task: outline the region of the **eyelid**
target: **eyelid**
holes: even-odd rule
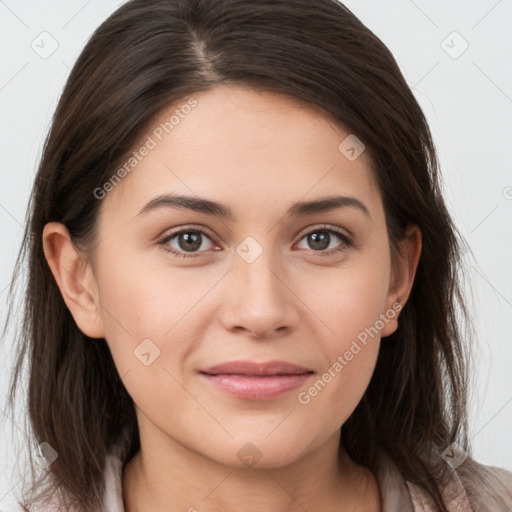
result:
[[[309,226],[300,231],[296,236],[300,240],[306,235],[312,232],[324,230],[328,231],[332,231],[343,236],[352,241],[353,237],[351,233],[347,230],[338,226],[328,224],[324,224],[320,223],[321,224],[313,224]]]

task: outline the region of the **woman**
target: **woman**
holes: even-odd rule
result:
[[[467,384],[466,348],[455,308],[464,309],[458,282],[460,241],[440,192],[436,154],[426,120],[389,51],[347,8],[333,0],[228,0],[136,0],[126,3],[98,28],[75,64],[56,112],[36,179],[24,245],[29,265],[25,321],[12,392],[13,397],[25,353],[30,357],[29,416],[37,446],[34,459],[46,468],[23,503],[46,511],[49,503],[66,510],[166,510],[335,511],[506,511],[512,504],[511,474],[480,465],[469,457],[466,404]]]

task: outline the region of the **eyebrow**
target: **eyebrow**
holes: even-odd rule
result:
[[[143,215],[151,211],[161,208],[173,208],[188,209],[193,211],[210,215],[234,222],[238,220],[236,214],[228,207],[217,202],[202,198],[173,194],[167,194],[158,196],[147,203],[140,211],[137,216]],[[366,217],[371,218],[368,208],[359,200],[353,197],[347,196],[329,196],[313,200],[294,203],[285,214],[294,217],[298,217],[331,211],[343,208],[353,208],[358,210],[363,213]]]

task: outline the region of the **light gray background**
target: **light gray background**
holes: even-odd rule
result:
[[[473,295],[472,315],[477,328],[478,349],[476,354],[471,419],[471,434],[476,460],[512,470],[512,368],[512,273],[511,269],[512,183],[511,155],[512,141],[512,0],[445,1],[439,0],[350,0],[345,3],[390,48],[428,118],[438,150],[444,177],[446,198],[458,225],[470,244],[477,261],[470,264]],[[2,324],[4,320],[7,288],[21,237],[27,200],[44,139],[58,98],[70,69],[91,33],[120,3],[115,1],[75,0],[44,2],[33,0],[0,0],[0,107],[1,111],[0,212],[1,239],[0,298]],[[12,487],[18,481],[12,470],[23,457],[12,443],[12,431],[23,441],[22,418],[6,417],[4,399],[13,354],[8,350],[13,341],[8,339],[1,348],[0,397],[0,511],[12,510]],[[47,55],[57,45],[53,54]]]

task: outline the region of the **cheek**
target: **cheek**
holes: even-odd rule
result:
[[[362,293],[358,298],[350,295],[339,300],[336,307],[324,312],[328,322],[335,334],[325,335],[319,339],[318,347],[326,356],[326,364],[307,388],[302,389],[297,397],[300,404],[309,409],[309,414],[317,417],[319,421],[333,431],[338,428],[349,418],[364,394],[373,374],[380,347],[380,307],[382,302]]]
[[[162,337],[192,307],[194,300],[197,301],[207,284],[194,281],[194,275],[185,269],[171,269],[161,264],[155,264],[135,252],[117,255],[118,257],[107,257],[108,247],[103,256],[103,264],[98,270],[98,279],[100,283],[100,298],[104,311],[105,322],[116,331],[121,327],[134,335]]]
[[[182,363],[196,347],[207,324],[209,318],[201,307],[201,301],[208,293],[218,278],[214,271],[207,273],[200,273],[192,269],[180,268],[152,264],[132,253],[110,258],[103,256],[103,265],[97,269],[100,294],[101,313],[105,328],[105,335],[120,375],[130,374],[132,380],[136,378],[142,386],[142,379],[151,382],[155,373],[167,369],[174,374],[174,368],[182,368]],[[145,363],[150,363],[151,372],[146,370]],[[182,376],[176,375],[180,382]],[[151,386],[160,386],[154,382]]]
[[[346,264],[335,269],[318,268],[302,273],[296,284],[299,295],[324,324],[327,332],[332,335],[322,337],[329,340],[329,353],[344,350],[346,342],[355,338],[366,329],[374,326],[379,319],[381,314],[385,312],[389,286],[390,272],[388,259],[370,253],[363,255],[359,258],[355,257]]]
[[[329,276],[317,272],[317,276],[308,274],[302,293],[313,289],[317,292],[302,296],[308,297],[308,305],[319,317],[324,327],[317,335],[319,348],[326,356],[325,366],[315,381],[298,396],[299,402],[313,410],[334,428],[342,424],[351,414],[364,394],[373,373],[380,346],[380,333],[385,325],[396,315],[393,310],[387,317],[385,309],[389,280],[389,268],[386,258],[360,258],[353,266],[338,269]]]
[[[357,348],[352,347],[342,355],[311,383],[309,387],[301,391],[298,397],[298,401],[305,409],[309,417],[315,418],[317,423],[329,432],[333,432],[343,425],[351,415],[364,395],[372,375],[379,348],[379,340],[374,340],[372,345],[364,346],[360,344]],[[347,352],[351,354],[350,360],[347,356]]]
[[[199,323],[195,322],[191,331],[190,320],[194,318],[192,307],[207,290],[206,284],[198,289],[193,286],[187,286],[186,280],[179,280],[177,271],[170,278],[170,272],[165,273],[144,266],[136,267],[134,261],[124,261],[118,258],[115,265],[105,265],[100,276],[102,285],[100,297],[107,341],[115,364],[122,381],[137,407],[148,417],[160,418],[170,424],[180,424],[183,420],[171,404],[186,403],[190,398],[179,383],[184,382],[181,362],[187,360],[187,354],[194,349],[196,341],[199,337],[195,332]]]

